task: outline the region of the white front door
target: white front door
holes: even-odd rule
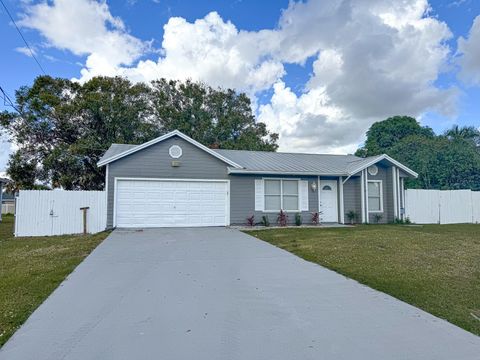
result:
[[[338,222],[338,205],[337,184],[337,180],[320,180],[320,210],[321,212],[320,217],[322,222]]]
[[[228,211],[229,201],[227,181],[186,181],[118,179],[116,183],[115,210],[116,221],[114,226],[121,227],[187,227],[210,226],[228,226]]]

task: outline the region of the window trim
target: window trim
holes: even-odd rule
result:
[[[282,178],[264,177],[263,179],[262,177],[264,188],[263,194],[264,202],[264,208],[262,212],[265,213],[277,213],[281,210],[285,212],[294,212],[296,213],[301,212],[300,207],[300,183],[301,179],[299,178]],[[267,180],[275,180],[280,181],[280,205],[281,209],[276,210],[266,210],[265,207],[265,200],[266,196],[274,196],[272,195],[267,195],[265,191],[265,181],[269,181]],[[283,209],[283,196],[284,198],[283,189],[283,181],[296,181],[297,183],[297,209],[293,210],[287,210]],[[287,193],[287,196],[295,196],[293,195],[288,195]]]
[[[380,185],[380,210],[373,210],[367,209],[368,213],[382,213],[384,212],[383,197],[383,181],[381,180],[372,180],[368,179],[367,182],[367,199],[371,197],[371,196],[368,190],[368,184],[371,183],[379,183]],[[368,203],[369,204],[370,204],[369,200]]]

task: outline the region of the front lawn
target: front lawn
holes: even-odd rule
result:
[[[4,216],[0,226],[0,346],[4,344],[8,339],[23,323],[28,317],[84,258],[107,236],[108,232],[85,236],[76,235],[28,238],[14,238],[12,234],[14,220],[13,216]]]
[[[480,225],[463,225],[436,225],[414,226],[386,225],[366,225],[353,228],[305,228],[271,229],[247,232],[250,234],[293,253],[309,261],[315,262],[353,279],[407,302],[476,334],[480,336]]]

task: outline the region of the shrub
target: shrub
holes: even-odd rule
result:
[[[261,224],[266,227],[269,227],[270,226],[270,222],[268,217],[267,215],[263,215],[262,217]]]
[[[295,216],[295,222],[296,226],[301,226],[302,224],[302,217],[301,213],[296,213]]]
[[[374,216],[374,220],[377,225],[381,220],[384,217],[380,214],[375,214]]]
[[[394,223],[397,224],[403,225],[407,224],[407,225],[412,223],[410,219],[409,218],[409,217],[404,218],[406,219],[397,218],[399,217],[395,218]]]
[[[312,213],[311,214],[311,218],[312,224],[317,225],[319,224],[320,217],[320,213],[318,212],[314,212]]]
[[[253,227],[255,224],[254,215],[249,216],[251,217],[247,217],[247,222],[248,226],[249,226]]]
[[[288,218],[288,216],[285,211],[282,210],[281,209],[277,218],[277,222],[279,226],[283,227],[287,226]]]
[[[347,215],[348,221],[349,219],[350,224],[353,224],[357,218],[357,213],[353,210],[349,210],[351,211],[348,211],[346,215]]]

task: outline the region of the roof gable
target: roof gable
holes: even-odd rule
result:
[[[137,145],[129,145],[113,144],[107,151],[97,164],[97,166],[102,166],[144,149],[167,139],[177,136],[226,163],[236,168],[242,168],[240,165],[194,140],[188,136],[177,130],[175,130],[162,136],[156,138],[143,144]]]
[[[414,177],[418,177],[418,173],[409,168],[386,154],[379,155],[370,157],[362,159],[362,160],[352,164],[352,165],[349,169],[349,176],[353,175],[383,160],[385,160],[391,163],[401,169],[408,174]]]

